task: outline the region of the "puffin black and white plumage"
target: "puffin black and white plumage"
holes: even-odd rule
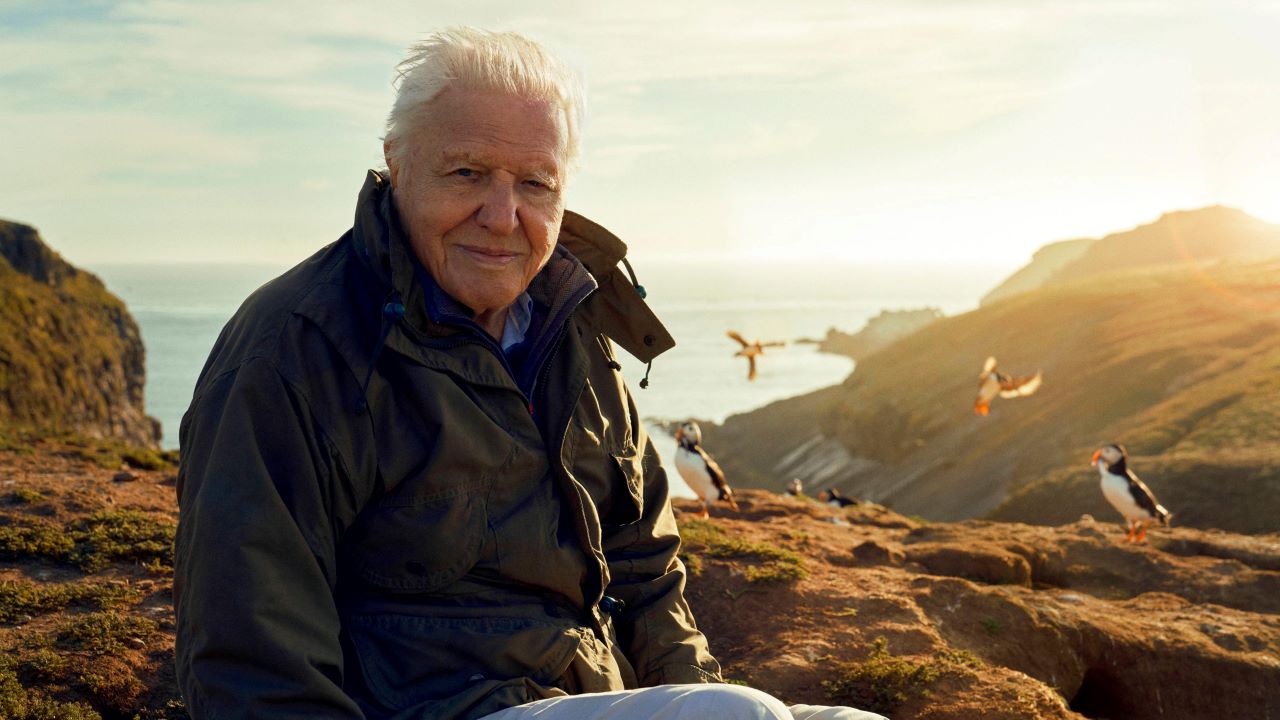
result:
[[[858,504],[857,500],[845,496],[833,487],[820,491],[818,497],[819,501],[823,502],[833,507],[841,508]]]
[[[788,494],[797,497],[804,495],[803,484],[799,478],[793,478],[788,485],[786,489]]]
[[[741,345],[741,349],[734,354],[735,357],[741,356],[747,358],[749,364],[747,380],[752,382],[757,376],[757,366],[756,357],[762,355],[765,347],[778,347],[785,346],[786,342],[780,341],[763,342],[759,340],[748,342],[742,335],[735,331],[729,330],[726,335]]]
[[[675,432],[677,443],[675,459],[676,468],[686,483],[702,501],[701,517],[705,518],[709,517],[709,505],[717,500],[726,501],[735,511],[739,509],[723,472],[719,466],[701,446],[701,430],[697,423],[691,420],[680,425]]]
[[[1033,394],[1040,388],[1042,381],[1042,374],[1039,370],[1033,375],[1017,377],[1006,375],[997,371],[997,363],[994,356],[988,356],[979,378],[979,387],[974,406],[975,413],[984,417],[988,414],[991,401],[998,395],[1004,398],[1026,397]]]
[[[1147,527],[1154,523],[1168,525],[1172,514],[1158,502],[1152,492],[1127,466],[1127,451],[1120,444],[1110,444],[1099,449],[1093,454],[1092,464],[1098,467],[1101,477],[1101,489],[1107,500],[1127,521],[1126,542],[1141,542],[1145,540]]]

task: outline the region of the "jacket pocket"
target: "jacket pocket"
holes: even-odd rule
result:
[[[643,457],[633,449],[625,450],[610,454],[615,478],[613,485],[611,501],[607,517],[603,518],[603,524],[616,526],[627,525],[636,522],[642,517],[644,504],[643,489]]]
[[[471,483],[429,495],[409,497],[385,496],[365,513],[343,543],[356,550],[354,564],[357,574],[368,583],[387,590],[410,592],[426,592],[442,588],[461,577],[476,565],[488,532],[486,499],[488,483]]]
[[[542,688],[550,687],[565,674],[582,640],[581,629],[518,618],[447,618],[384,614],[351,616],[349,632],[365,682],[376,703],[391,711],[459,700],[476,690],[486,694],[497,685],[518,687],[520,679]],[[522,698],[514,705],[532,698]]]

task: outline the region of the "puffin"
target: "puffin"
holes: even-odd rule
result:
[[[756,357],[762,355],[765,347],[778,347],[785,346],[786,342],[780,341],[761,342],[759,339],[749,343],[738,331],[729,330],[726,335],[740,344],[742,348],[735,353],[734,357],[746,357],[749,363],[747,381],[754,381],[757,376],[757,368]]]
[[[1037,371],[1034,375],[1015,377],[999,373],[996,369],[997,363],[994,356],[988,356],[979,378],[979,387],[974,406],[975,413],[981,416],[987,416],[991,401],[998,395],[1004,398],[1013,398],[1030,396],[1040,388],[1042,380],[1042,371]]]
[[[702,502],[701,518],[709,518],[709,505],[716,500],[726,501],[734,511],[740,510],[721,468],[701,446],[701,429],[695,421],[689,420],[678,427],[675,433],[676,444],[675,465],[680,475]]]
[[[1127,521],[1126,542],[1142,543],[1145,539],[1147,527],[1156,522],[1167,526],[1172,514],[1157,501],[1152,492],[1127,466],[1127,452],[1121,444],[1110,444],[1099,449],[1092,455],[1092,464],[1098,468],[1101,476],[1101,490],[1108,501]]]
[[[833,507],[842,508],[852,505],[856,505],[859,501],[845,496],[832,486],[819,492],[818,497],[819,501],[823,502]]]
[[[797,497],[804,495],[802,481],[798,478],[793,478],[788,485],[786,489],[788,494]]]

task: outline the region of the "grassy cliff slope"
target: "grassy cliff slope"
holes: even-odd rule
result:
[[[145,375],[144,352],[138,328],[122,301],[110,293],[96,276],[71,266],[45,245],[33,227],[0,220],[0,427],[59,433],[76,433],[102,438],[114,438],[137,445],[155,446],[158,441],[158,424],[144,413],[143,398]]]

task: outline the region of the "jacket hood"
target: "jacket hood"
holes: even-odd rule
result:
[[[565,210],[557,246],[573,255],[595,279],[598,287],[577,310],[579,317],[598,332],[608,337],[640,361],[647,363],[675,345],[675,341],[644,300],[637,288],[618,266],[626,256],[627,246],[608,230],[584,217]],[[363,260],[381,281],[400,293],[406,308],[406,320],[420,327],[428,323],[422,289],[414,277],[415,259],[412,254],[392,202],[389,177],[384,171],[370,170],[360,193],[353,228],[353,241]]]

